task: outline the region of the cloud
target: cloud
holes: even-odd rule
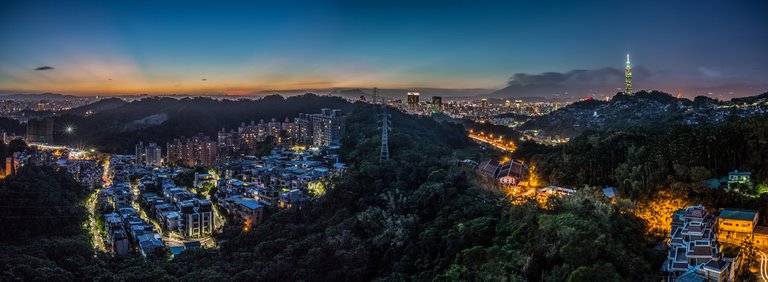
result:
[[[48,66],[40,66],[42,67],[38,67],[33,70],[37,71],[41,71],[52,70],[54,69],[54,67]]]
[[[564,73],[558,72],[547,72],[539,74],[516,73],[510,79],[507,84],[514,87],[547,86],[593,86],[621,84],[624,79],[624,69],[619,69],[606,67],[592,70],[572,70]],[[652,72],[641,66],[633,69],[633,77],[646,78],[652,76]]]
[[[565,72],[546,72],[537,74],[521,73],[514,74],[508,81],[506,87],[495,92],[492,94],[506,97],[550,97],[554,95],[569,95],[573,96],[600,95],[611,95],[624,88],[624,80],[625,74],[623,69],[606,67],[595,69],[578,69]],[[633,81],[648,82],[652,80],[656,81],[659,75],[642,66],[638,66],[632,69],[633,77]]]

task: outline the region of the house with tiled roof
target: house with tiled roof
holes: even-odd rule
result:
[[[500,162],[495,160],[489,160],[483,162],[478,165],[478,169],[480,173],[490,178],[496,179],[500,184],[510,186],[518,185],[527,172],[527,166],[512,160],[504,162]]]

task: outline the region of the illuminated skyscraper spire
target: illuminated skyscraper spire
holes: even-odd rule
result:
[[[629,54],[627,54],[627,57],[625,71],[625,81],[626,87],[625,94],[630,95],[632,95],[632,76],[630,60]]]

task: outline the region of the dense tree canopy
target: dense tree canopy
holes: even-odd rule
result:
[[[522,150],[517,156],[536,164],[544,180],[557,185],[613,185],[619,187],[622,194],[635,198],[651,194],[660,188],[687,183],[698,183],[713,177],[719,178],[734,170],[751,171],[756,182],[761,182],[768,178],[768,121],[768,116],[745,119],[736,119],[717,125],[695,126],[675,126],[670,131],[662,133],[647,131],[641,128],[625,131],[601,132],[588,132],[579,136],[567,144],[554,148],[540,148],[534,145],[525,145],[532,150]]]
[[[610,202],[593,189],[583,189],[573,196],[553,200],[544,208],[532,203],[513,206],[501,191],[460,160],[484,154],[468,139],[461,125],[391,111],[390,160],[379,161],[380,131],[377,124],[377,107],[358,104],[348,117],[348,125],[342,143],[342,159],[350,168],[321,197],[301,209],[284,210],[271,214],[262,225],[247,231],[229,235],[218,250],[194,250],[185,252],[171,260],[99,256],[95,258],[84,231],[78,229],[84,219],[62,222],[62,226],[79,232],[46,234],[28,243],[2,243],[0,274],[13,280],[53,279],[58,280],[236,280],[259,281],[294,280],[334,281],[403,280],[441,280],[630,281],[659,280],[658,271],[663,255],[648,247],[654,243],[645,238],[646,222],[630,213],[631,204]],[[649,138],[629,133],[613,133],[574,141],[573,148],[554,148],[522,144],[536,153],[519,153],[534,160],[561,159],[576,178],[557,176],[574,182],[611,180],[615,173],[609,168],[619,166],[636,144]],[[602,164],[580,170],[568,158],[587,159],[592,146],[617,146],[608,156],[594,155]],[[71,180],[54,177],[45,181],[58,183],[64,191]],[[541,163],[549,179],[554,170]],[[82,200],[81,193],[69,199],[75,204]],[[23,230],[35,227],[18,226]]]

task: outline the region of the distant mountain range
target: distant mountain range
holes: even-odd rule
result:
[[[0,99],[11,100],[61,100],[81,98],[77,96],[54,93],[42,93],[38,94],[0,94]]]
[[[492,91],[492,89],[473,88],[469,89],[427,88],[401,88],[397,89],[377,89],[379,97],[387,99],[398,99],[405,100],[408,92],[418,92],[423,101],[431,101],[432,96],[440,96],[445,99],[454,98],[472,97]],[[363,96],[368,100],[373,98],[373,89],[349,88],[338,88],[327,92],[332,96],[338,96],[351,99],[357,99],[361,96]]]
[[[191,136],[201,132],[216,139],[216,133],[223,128],[227,130],[235,129],[240,124],[263,120],[268,121],[273,118],[282,121],[287,118],[292,119],[302,113],[318,113],[323,108],[336,108],[348,113],[355,105],[340,98],[309,94],[284,98],[277,95],[269,95],[260,99],[224,100],[209,98],[176,98],[148,97],[128,102],[115,98],[107,99],[62,113],[54,118],[54,141],[66,139],[61,129],[65,125],[72,125],[75,129],[75,141],[95,146],[107,152],[124,153],[130,151],[139,141],[165,143],[181,136]],[[94,114],[84,117],[83,113],[92,109]]]
[[[378,88],[378,96],[387,99],[405,99],[408,92],[420,92],[422,101],[430,101],[432,96],[441,96],[445,102],[454,99],[497,99],[501,101],[508,99],[521,100],[528,102],[551,101],[565,102],[574,101],[587,97],[598,99],[611,96],[615,93],[623,90],[623,70],[610,68],[591,70],[575,70],[563,73],[549,72],[538,74],[516,74],[508,81],[506,86],[500,89],[478,88],[463,88],[459,89],[427,87],[393,88]],[[114,96],[129,99],[151,96],[176,97],[196,97],[205,96],[214,97],[225,96],[231,98],[241,97],[248,98],[278,94],[284,96],[294,96],[309,93],[342,97],[355,100],[363,96],[368,100],[373,99],[373,87],[369,88],[350,87],[344,88],[300,89],[286,90],[263,90],[241,95],[229,95],[225,93],[147,95],[149,94],[121,95]],[[727,99],[759,93],[768,90],[768,84],[760,85],[742,84],[724,85],[708,87],[669,87],[664,83],[656,83],[650,76],[650,72],[641,67],[635,70],[638,77],[648,84],[656,85],[655,89],[673,90],[675,94],[680,93],[684,96],[703,95],[720,99]],[[0,94],[0,99],[39,100],[57,100],[78,98],[82,96],[51,93],[39,94]],[[639,89],[643,89],[643,83],[634,85]]]
[[[618,93],[611,101],[588,100],[574,103],[547,115],[532,118],[521,126],[519,130],[537,130],[542,136],[574,137],[587,130],[620,130],[636,127],[656,128],[663,130],[675,125],[711,124],[718,123],[730,118],[741,118],[768,114],[768,92],[752,97],[737,98],[727,101],[721,101],[702,96],[697,97],[693,101],[683,98],[677,98],[667,93],[656,91],[642,91],[630,96]]]
[[[81,115],[82,116],[89,112],[94,113],[105,111],[120,107],[128,103],[128,102],[119,98],[106,98],[93,103],[65,111],[61,114]]]

